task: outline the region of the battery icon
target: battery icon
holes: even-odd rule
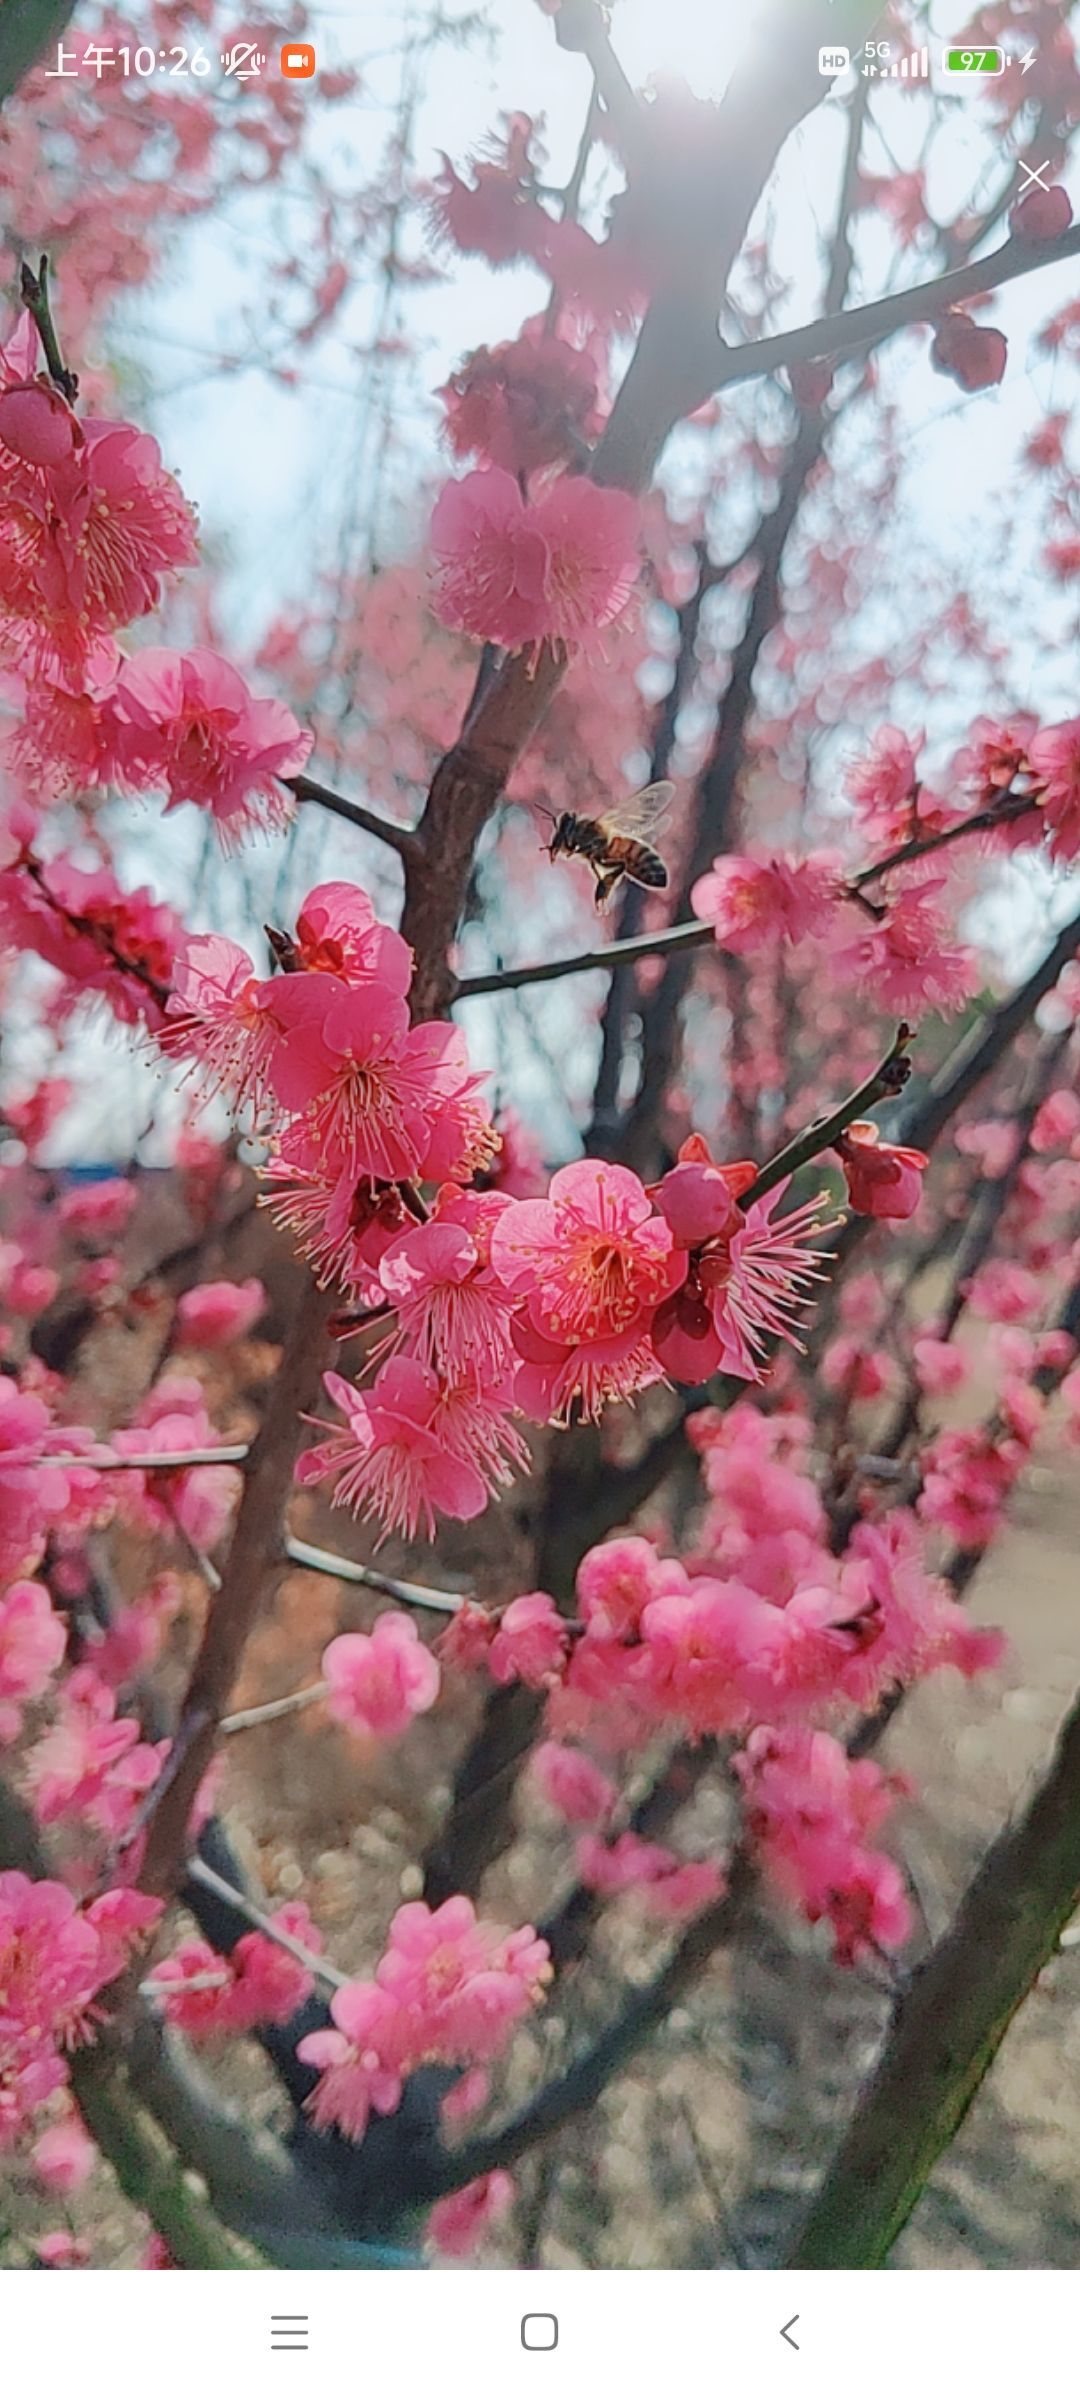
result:
[[[1005,55],[1001,47],[957,47],[947,49],[944,54],[943,65],[945,73],[950,76],[995,76],[1003,73],[1006,62]]]

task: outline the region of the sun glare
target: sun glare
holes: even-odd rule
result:
[[[656,71],[679,74],[701,98],[717,98],[723,93],[741,56],[761,0],[748,0],[735,11],[728,0],[620,0],[614,23],[618,52],[632,80],[639,83]]]

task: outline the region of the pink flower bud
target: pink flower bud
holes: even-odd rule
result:
[[[680,1247],[688,1247],[730,1234],[742,1220],[742,1214],[723,1171],[713,1164],[687,1159],[681,1161],[663,1177],[654,1194],[657,1205]]]
[[[1061,185],[1046,189],[1035,186],[1017,203],[1010,215],[1010,230],[1014,236],[1033,242],[1049,241],[1063,234],[1072,222],[1072,206],[1067,192]]]
[[[0,393],[0,442],[26,464],[41,467],[55,466],[70,457],[74,450],[82,446],[85,439],[81,425],[61,393],[41,379],[19,383]]]
[[[921,1200],[922,1176],[929,1162],[921,1151],[894,1145],[882,1140],[875,1124],[861,1121],[852,1124],[834,1145],[844,1168],[850,1204],[857,1213],[900,1221],[913,1215]]]
[[[999,330],[979,325],[963,311],[950,311],[938,324],[930,354],[931,363],[938,371],[950,376],[964,391],[973,392],[1002,382],[1007,361],[1007,340]]]

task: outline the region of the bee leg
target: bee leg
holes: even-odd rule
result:
[[[595,903],[597,910],[602,912],[606,907],[621,878],[623,871],[621,867],[606,872],[596,871]]]

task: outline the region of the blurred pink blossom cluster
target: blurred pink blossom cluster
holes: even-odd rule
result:
[[[134,1891],[111,1890],[80,1908],[63,1884],[10,1871],[0,1873],[0,2149],[8,2148],[43,2101],[66,2084],[65,2050],[90,2034],[96,1996],[119,1974],[133,1947],[140,1943],[160,1916],[160,1903]]]
[[[550,1976],[547,1946],[528,1925],[510,1934],[477,1918],[469,1899],[455,1896],[433,1912],[422,1902],[407,1903],[391,1920],[388,1943],[371,1982],[349,1984],[335,1992],[331,2005],[332,2029],[303,2036],[297,2055],[319,2074],[309,2105],[315,2124],[335,2127],[356,2143],[362,2140],[371,2110],[386,2116],[398,2106],[406,2076],[425,2061],[458,2067],[490,2064],[504,2051],[514,2027],[539,2004]]]

